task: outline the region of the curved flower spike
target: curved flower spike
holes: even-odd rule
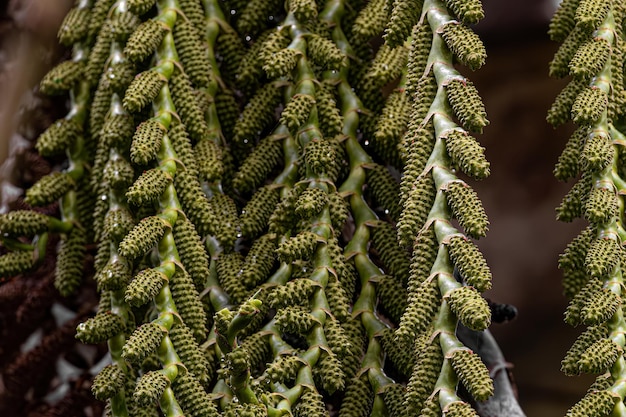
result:
[[[128,9],[133,13],[139,16],[146,14],[155,4],[157,0],[128,0]]]
[[[471,395],[478,401],[484,401],[494,394],[494,390],[493,382],[489,376],[489,372],[486,367],[477,354],[466,349],[461,349],[453,352],[450,360],[453,367],[460,380]]]
[[[149,406],[159,401],[168,386],[169,386],[170,382],[169,378],[161,371],[150,371],[142,375],[137,384],[133,393],[133,399],[139,406]]]
[[[126,110],[131,113],[136,113],[138,112],[154,101],[157,96],[166,82],[166,78],[161,74],[153,70],[148,70],[137,75],[131,83],[126,91],[123,101],[123,105]]]
[[[139,124],[133,136],[130,151],[130,158],[133,163],[139,165],[146,165],[150,162],[156,159],[163,138],[166,132],[165,127],[155,119],[150,119]]]
[[[102,369],[94,379],[91,388],[91,390],[95,398],[101,401],[111,398],[123,390],[126,383],[126,376],[123,370],[115,364],[108,365]]]
[[[54,95],[65,94],[68,90],[72,89],[77,82],[83,77],[83,70],[85,65],[83,61],[67,60],[69,61],[64,61],[53,68],[46,74],[40,83],[40,90],[43,94],[50,95]]]
[[[121,317],[109,311],[99,312],[96,316],[78,325],[76,332],[76,338],[84,343],[95,344],[103,342],[119,333],[125,329],[126,324]]]
[[[462,64],[473,70],[479,69],[484,64],[486,57],[486,51],[484,45],[476,33],[463,24],[451,22],[443,26],[441,35],[450,49]]]
[[[87,7],[76,6],[71,9],[70,10],[61,23],[57,36],[62,45],[69,46],[87,37],[89,29],[90,11]]]
[[[42,156],[47,157],[58,155],[64,152],[82,136],[82,126],[73,118],[69,119],[61,119],[52,124],[46,131],[39,136],[35,145],[37,150]]]
[[[128,234],[119,245],[119,252],[121,256],[131,259],[139,257],[145,254],[156,245],[163,236],[167,227],[166,222],[157,216],[150,216],[141,220]]]
[[[126,289],[124,298],[126,302],[135,307],[141,306],[149,302],[158,294],[166,280],[167,277],[161,272],[155,269],[149,269],[151,268],[140,271],[128,285]]]
[[[146,358],[157,350],[167,330],[162,326],[154,322],[149,322],[135,329],[122,348],[122,357],[132,363],[141,364]]]
[[[33,267],[35,263],[34,253],[30,250],[20,250],[18,251],[12,251],[0,256],[0,277],[7,278],[17,275],[26,271]]]
[[[68,192],[76,187],[76,183],[69,173],[62,172],[54,172],[43,177],[26,191],[26,196],[24,200],[27,204],[34,206],[45,206],[51,204],[56,201]]]

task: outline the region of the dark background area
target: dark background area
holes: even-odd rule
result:
[[[549,19],[555,8],[556,1],[526,0],[485,0],[486,17],[476,28],[486,44],[488,55],[486,66],[476,72],[467,74],[483,96],[491,123],[478,138],[487,149],[486,154],[491,163],[491,176],[480,183],[470,182],[483,201],[491,223],[489,235],[478,242],[492,269],[495,284],[487,296],[495,301],[514,304],[519,310],[518,318],[506,324],[493,324],[492,329],[512,368],[518,386],[520,401],[528,416],[537,417],[565,415],[566,410],[584,394],[592,379],[565,377],[560,371],[560,361],[580,330],[564,325],[562,317],[566,304],[561,288],[557,259],[569,241],[584,227],[584,223],[565,224],[555,221],[555,209],[571,185],[560,183],[553,177],[552,170],[572,127],[555,130],[545,122],[546,111],[566,82],[548,78],[548,64],[558,45],[550,41],[546,34]],[[0,23],[0,92],[0,159],[6,154],[21,97],[35,84],[59,52],[55,40],[56,28],[72,1],[12,0],[3,7]],[[4,181],[12,174],[5,171],[0,176]]]

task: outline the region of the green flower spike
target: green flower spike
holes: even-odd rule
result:
[[[153,70],[148,70],[137,75],[131,83],[126,91],[123,101],[123,105],[126,110],[132,113],[136,113],[138,112],[154,101],[163,86],[166,82],[166,78],[161,74]]]
[[[490,172],[489,168],[490,164],[486,159],[484,155],[484,148],[478,143],[476,139],[464,132],[459,130],[451,130],[446,137],[446,148],[455,165],[459,166],[463,172],[473,178],[478,180],[486,178]]]
[[[95,277],[99,290],[118,290],[126,287],[126,286],[131,279],[131,273],[125,261],[119,258],[109,260],[109,263],[101,270],[98,273]]]
[[[160,122],[155,119],[150,119],[138,125],[138,127],[133,136],[130,152],[130,158],[133,163],[139,165],[146,165],[150,162],[156,159],[158,152],[160,148],[162,139],[166,132],[165,128]]]
[[[133,63],[139,63],[145,60],[153,54],[161,43],[168,30],[166,25],[159,21],[155,20],[147,20],[139,25],[129,38],[123,52],[126,57]]]
[[[146,269],[139,272],[135,277],[128,285],[126,289],[124,298],[126,302],[135,307],[141,306],[149,302],[158,294],[167,278],[163,273],[155,269]]]
[[[476,33],[466,26],[462,24],[451,22],[443,26],[441,35],[450,49],[462,64],[473,70],[479,69],[484,64],[486,57],[486,53],[484,45]]]
[[[25,272],[33,267],[35,263],[35,259],[33,251],[29,250],[22,250],[18,251],[12,251],[0,256],[0,277],[4,278],[8,278]]]
[[[316,233],[305,231],[281,243],[280,244],[277,249],[278,258],[283,262],[290,263],[299,259],[309,259],[314,252],[320,238]]]
[[[470,285],[474,287],[480,292],[484,292],[491,287],[491,273],[484,258],[476,246],[470,241],[460,236],[455,236],[450,239],[448,246],[451,259],[459,270],[465,281]]]
[[[89,29],[90,12],[88,8],[86,7],[77,6],[70,9],[61,24],[57,36],[61,44],[65,46],[69,46],[87,37]]]
[[[475,238],[479,238],[485,236],[488,229],[488,220],[481,202],[474,190],[461,180],[448,183],[445,191],[448,203],[451,209],[453,214],[468,235]]]
[[[164,220],[156,216],[149,216],[140,221],[119,244],[119,253],[124,257],[132,259],[139,257],[145,254],[157,244],[164,234],[167,226]]]
[[[109,311],[99,313],[95,316],[78,325],[76,332],[76,338],[84,343],[93,344],[101,343],[123,331],[126,325],[123,318]]]
[[[135,224],[135,222],[129,210],[124,208],[115,209],[109,210],[105,216],[104,223],[104,237],[111,238],[118,242],[120,241],[128,234]]]
[[[584,352],[595,343],[601,340],[607,336],[607,328],[604,324],[599,326],[594,326],[590,327],[578,337],[574,343],[570,348],[561,362],[561,369],[567,376],[579,375],[581,372],[579,361]]]
[[[270,186],[265,186],[258,189],[253,195],[242,210],[240,218],[241,228],[244,237],[253,238],[259,235],[267,228],[269,221],[271,215],[280,200],[280,195],[277,188]]]
[[[472,82],[466,79],[453,79],[446,87],[448,100],[455,114],[462,124],[464,128],[471,132],[480,133],[485,126],[489,123],[486,117],[486,113],[480,97]]]
[[[62,296],[68,296],[78,289],[83,279],[83,275],[87,238],[85,230],[75,226],[62,240],[58,251],[54,284],[57,289]]]
[[[160,169],[149,169],[151,170],[144,171],[126,193],[127,198],[129,203],[138,206],[156,202],[170,184],[172,181],[170,174]]]
[[[138,381],[132,398],[139,406],[148,406],[153,404],[158,401],[163,395],[170,382],[169,378],[161,371],[151,371],[144,374]]]
[[[609,415],[614,408],[616,403],[619,399],[616,395],[608,391],[595,391],[589,393],[581,400],[568,410],[566,417],[576,417],[599,416]]]
[[[560,3],[558,8],[550,23],[548,34],[553,41],[561,42],[565,40],[567,36],[573,29],[576,24],[575,18],[574,19],[579,2],[579,0],[565,0]]]
[[[494,394],[494,389],[493,382],[489,376],[489,372],[477,354],[466,349],[455,350],[450,359],[451,364],[463,385],[467,389],[474,399],[478,401],[484,401]]]
[[[95,398],[101,401],[104,401],[114,396],[122,391],[126,383],[126,376],[123,370],[115,364],[111,365],[108,365],[101,370],[92,383],[91,390]]]
[[[44,157],[49,157],[61,154],[71,147],[82,135],[82,126],[79,125],[75,119],[60,119],[49,127],[45,132],[41,134],[37,140],[36,147],[37,151]]]
[[[157,0],[128,0],[128,9],[137,16],[141,16],[147,13],[155,4]]]
[[[623,348],[611,340],[603,338],[595,342],[582,353],[578,362],[580,371],[588,373],[603,373],[609,370],[623,353]]]
[[[546,120],[555,127],[560,126],[570,120],[570,117],[572,106],[576,98],[585,87],[586,83],[580,80],[574,79],[558,94],[554,102],[548,111]]]
[[[481,2],[480,0],[445,0],[446,5],[455,15],[461,22],[468,24],[474,24],[479,22],[484,17],[484,13]]]
[[[491,320],[491,311],[486,301],[476,290],[471,287],[461,287],[452,291],[449,296],[449,303],[451,309],[461,322],[467,327],[476,331],[482,331],[489,327]]]
[[[45,232],[54,223],[56,219],[34,211],[22,210],[17,210],[0,215],[0,233],[16,236],[33,236]]]
[[[33,206],[45,206],[55,202],[69,191],[75,189],[76,183],[74,179],[68,173],[60,172],[54,172],[43,177],[32,186],[26,192],[25,202]]]
[[[135,330],[127,340],[122,349],[122,357],[127,360],[133,363],[140,364],[151,354],[157,350],[166,332],[164,327],[154,322],[150,322],[142,325]]]
[[[73,88],[83,76],[84,62],[71,60],[69,61],[65,61],[53,68],[45,75],[40,84],[40,90],[43,94],[50,95],[57,95],[64,94],[69,90]]]

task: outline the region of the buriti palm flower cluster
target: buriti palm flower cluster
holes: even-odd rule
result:
[[[489,165],[475,137],[487,123],[484,107],[474,85],[454,68],[455,62],[477,70],[487,56],[481,41],[468,26],[484,17],[480,0],[313,1],[122,0],[80,0],[66,17],[59,34],[62,43],[73,48],[73,59],[54,68],[40,84],[44,93],[71,95],[72,110],[39,138],[36,146],[44,157],[67,152],[68,168],[40,179],[26,194],[26,203],[42,207],[61,199],[61,219],[29,211],[12,212],[0,217],[4,245],[11,250],[0,258],[2,277],[26,271],[44,257],[48,233],[61,233],[55,287],[69,297],[83,281],[83,258],[88,247],[95,247],[95,279],[100,297],[97,314],[77,327],[77,338],[86,343],[107,342],[111,361],[94,379],[92,391],[112,416],[160,415],[171,416],[326,416],[331,412],[340,416],[477,416],[474,404],[487,401],[495,391],[486,365],[456,336],[457,325],[479,332],[490,326],[490,308],[480,293],[491,287],[491,275],[483,257],[470,238],[484,237],[489,223],[477,195],[456,171],[478,180],[489,175]]]
[[[624,255],[623,242],[626,237],[624,226],[624,208],[621,196],[624,192],[624,115],[626,99],[623,74],[624,60],[624,45],[623,22],[625,10],[622,2],[581,1],[563,1],[550,24],[550,34],[553,39],[562,43],[550,65],[551,76],[570,77],[570,81],[548,112],[548,121],[556,126],[571,120],[577,125],[562,154],[554,171],[557,178],[564,181],[575,177],[576,182],[557,210],[557,219],[569,222],[578,217],[584,217],[590,225],[571,242],[559,260],[559,266],[564,271],[564,292],[571,300],[565,314],[565,321],[573,326],[583,325],[587,328],[574,343],[562,361],[562,371],[569,376],[583,373],[599,374],[586,396],[569,410],[567,416],[585,416],[626,415],[624,379],[626,375],[623,353],[625,344],[622,298],[624,294],[622,271]]]

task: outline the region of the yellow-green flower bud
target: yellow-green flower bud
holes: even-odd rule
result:
[[[430,172],[427,172],[416,178],[409,191],[404,202],[403,208],[397,223],[398,231],[398,240],[401,246],[409,248],[426,221],[434,203],[437,189],[436,191],[434,180]]]
[[[597,122],[605,109],[606,110],[608,103],[608,98],[605,92],[598,88],[593,87],[589,87],[582,90],[573,103],[571,113],[572,120],[579,125],[588,125]]]
[[[276,236],[272,234],[267,234],[255,240],[246,256],[244,263],[239,275],[239,279],[247,288],[252,289],[264,282],[270,274],[275,264]]]
[[[156,202],[165,191],[172,181],[171,175],[163,170],[155,168],[143,172],[126,193],[127,198],[129,203],[138,206],[150,204]]]
[[[133,401],[142,406],[149,406],[160,400],[166,388],[169,386],[170,382],[166,375],[159,371],[150,371],[141,376],[137,384],[133,393]]]
[[[275,383],[287,383],[294,380],[300,368],[304,365],[302,360],[296,355],[280,355],[271,363],[267,366],[264,372],[264,377]]]
[[[451,130],[445,138],[447,151],[452,159],[454,164],[461,168],[464,173],[473,178],[479,180],[486,178],[490,174],[489,163],[486,159],[484,154],[485,148],[481,146],[475,138],[465,132],[457,130]]]
[[[398,340],[406,346],[410,345],[417,335],[430,326],[433,319],[441,304],[441,297],[436,279],[424,281],[415,291],[409,292],[408,303],[405,311],[396,330],[396,336]]]
[[[102,369],[94,379],[91,388],[92,393],[97,400],[104,401],[113,397],[124,389],[126,382],[126,376],[123,370],[116,364],[108,365]]]
[[[157,350],[166,332],[166,330],[161,325],[151,322],[142,325],[133,331],[133,332],[127,340],[122,349],[122,357],[132,363],[139,364],[145,360],[148,356]]]
[[[110,51],[113,39],[110,21],[108,21],[99,28],[95,44],[91,47],[88,59],[84,71],[85,78],[91,85],[95,85],[101,77],[102,73],[105,68],[106,62],[110,55]]]
[[[608,333],[605,325],[598,326],[594,326],[590,327],[578,337],[574,343],[567,352],[565,357],[561,362],[561,371],[568,375],[568,376],[579,375],[581,371],[579,364],[580,357],[586,350],[596,342],[606,337]]]
[[[53,124],[38,137],[36,144],[36,149],[43,157],[49,157],[61,154],[69,149],[82,135],[82,127],[75,119],[71,118],[72,119],[60,119]]]
[[[100,312],[95,316],[78,325],[76,331],[76,338],[84,343],[93,344],[101,343],[123,331],[125,327],[124,320],[119,316],[109,311],[103,311],[105,312]]]
[[[200,33],[191,21],[178,19],[174,28],[174,40],[178,54],[188,76],[196,88],[202,88],[207,86],[209,82],[209,76],[211,70],[208,55],[200,37]]]
[[[166,132],[165,127],[155,119],[150,119],[140,124],[139,124],[133,136],[130,151],[130,158],[133,163],[140,165],[146,165],[150,162],[156,159],[159,150],[161,146],[162,140]]]
[[[586,83],[580,80],[574,79],[568,83],[568,84],[558,95],[548,111],[546,120],[555,127],[564,124],[570,120],[572,106],[576,98],[585,87]]]
[[[587,134],[587,126],[579,128],[572,134],[560,156],[553,172],[556,178],[562,181],[566,181],[577,176],[581,167],[579,161],[583,147]]]
[[[16,236],[33,236],[41,233],[47,230],[51,222],[51,218],[44,214],[28,210],[15,210],[0,215],[0,233]]]
[[[292,12],[297,20],[301,23],[305,23],[311,20],[316,19],[318,14],[316,1],[312,0],[288,0],[287,4],[289,12]]]
[[[443,356],[437,337],[432,342],[426,345],[418,354],[418,359],[413,368],[411,374],[407,387],[405,401],[405,405],[407,409],[407,414],[410,415],[417,413],[423,408],[427,399],[431,394],[441,371],[441,367],[443,362]]]
[[[403,44],[411,33],[412,28],[418,23],[422,12],[423,0],[402,0],[398,1],[393,1],[393,6],[390,13],[389,20],[384,35],[385,42],[392,48]]]
[[[115,259],[111,259],[105,267],[97,273],[95,277],[99,290],[118,290],[125,287],[131,279],[131,272],[128,266],[124,260],[119,258]]]
[[[583,352],[578,362],[580,371],[588,373],[597,373],[602,374],[609,370],[623,353],[623,348],[612,340],[604,338],[595,342]]]
[[[137,113],[153,101],[157,96],[166,82],[166,78],[161,74],[153,70],[148,70],[137,75],[131,83],[126,91],[123,101],[124,108],[131,113]]]
[[[154,247],[163,236],[168,225],[160,218],[156,216],[150,216],[141,220],[128,234],[119,245],[119,254],[127,258],[132,259],[142,256]]]
[[[598,292],[602,290],[602,281],[594,277],[589,279],[586,284],[570,302],[565,313],[565,322],[571,325],[576,326],[582,322],[581,313],[582,308],[587,304],[589,300],[595,296]]]
[[[281,262],[291,263],[292,262],[299,259],[307,259],[311,257],[315,251],[318,243],[321,239],[317,234],[309,231],[303,231],[297,235],[283,242],[281,242],[276,251]]]
[[[474,24],[479,22],[484,17],[484,13],[481,2],[480,0],[445,0],[446,5],[455,15],[461,22],[468,24]]]
[[[162,272],[154,269],[144,269],[138,273],[132,281],[128,285],[125,292],[125,301],[132,306],[137,307],[141,306],[152,300],[159,292],[167,278]]]
[[[597,75],[602,69],[609,58],[611,51],[611,46],[607,40],[600,38],[596,38],[588,41],[582,44],[573,57],[569,64],[570,74],[579,79],[584,80],[588,80]]]
[[[387,0],[374,0],[367,3],[363,9],[359,13],[352,28],[352,34],[362,40],[368,40],[378,35],[383,31],[388,20]]]
[[[401,319],[407,308],[407,293],[401,282],[397,279],[391,276],[386,275],[378,281],[377,290],[377,295],[381,304],[382,309],[390,318],[395,324],[400,323]]]
[[[450,361],[455,372],[472,397],[478,401],[484,401],[493,395],[494,391],[493,381],[491,379],[488,370],[477,354],[467,349],[453,351]]]
[[[475,191],[467,184],[460,180],[449,183],[445,191],[448,203],[454,216],[465,231],[466,234],[474,238],[479,238],[485,236],[488,229],[488,220],[482,204]]]
[[[122,157],[117,156],[108,160],[102,173],[102,182],[114,190],[121,191],[127,188],[133,182],[134,176],[134,170],[130,163]]]
[[[263,69],[266,73],[269,79],[274,79],[289,76],[296,66],[298,60],[300,55],[300,52],[294,49],[290,49],[283,49],[270,55],[266,60],[263,66]]]
[[[474,243],[461,236],[455,236],[450,239],[448,246],[450,257],[466,282],[481,292],[491,288],[491,273],[483,256]]]
[[[308,219],[318,215],[328,204],[328,194],[323,190],[319,188],[308,188],[301,193],[296,202],[295,212],[301,219]]]
[[[222,150],[218,144],[211,140],[201,140],[195,145],[194,152],[198,169],[200,175],[200,179],[209,182],[213,182],[221,179],[224,172],[224,170]]]
[[[610,414],[619,400],[619,396],[609,391],[595,391],[587,394],[583,399],[576,403],[573,407],[569,409],[566,415],[568,417],[604,416]]]
[[[622,254],[621,245],[615,240],[611,238],[598,238],[592,243],[586,256],[585,263],[587,271],[591,276],[599,277],[610,273],[617,264]]]
[[[323,68],[332,69],[339,69],[345,57],[343,53],[334,42],[324,37],[312,33],[307,40],[307,54],[315,64]]]
[[[85,7],[72,7],[62,22],[57,35],[61,44],[65,46],[69,46],[87,37],[89,28],[90,11]]]
[[[129,11],[130,11],[138,16],[141,16],[147,13],[155,4],[157,0],[128,0],[128,7]]]
[[[288,307],[282,308],[277,311],[274,319],[278,328],[285,332],[293,334],[298,334],[302,335],[307,334],[316,322],[315,318],[308,312],[308,308],[297,306],[290,306]]]
[[[619,296],[607,289],[604,288],[598,291],[589,298],[581,309],[580,314],[583,323],[587,325],[593,325],[600,324],[610,319],[617,311],[621,305],[621,300]]]
[[[54,285],[62,296],[68,296],[78,289],[83,279],[83,274],[87,239],[85,230],[78,227],[74,227],[71,232],[66,235],[59,247],[55,272],[55,278]]]
[[[444,24],[441,35],[450,49],[462,64],[473,70],[479,69],[484,64],[486,57],[486,51],[484,45],[476,33],[466,26],[455,22]]]
[[[294,417],[323,417],[328,415],[323,397],[312,387],[311,386],[303,388],[303,392],[300,397],[298,402],[293,409]]]
[[[24,272],[30,269],[35,264],[35,260],[33,251],[28,250],[26,251],[13,251],[0,256],[0,278],[4,278],[7,279]]]
[[[69,191],[74,189],[76,185],[75,181],[71,178],[69,174],[62,172],[54,172],[43,177],[28,189],[24,201],[31,206],[45,206],[51,204],[59,199]]]
[[[309,118],[312,109],[315,104],[315,97],[307,94],[295,94],[287,104],[282,113],[279,123],[283,124],[293,133],[297,132],[306,122]]]
[[[585,206],[585,211],[584,216],[590,223],[597,224],[607,223],[617,214],[618,206],[617,196],[612,186],[611,188],[601,187],[593,187]]]
[[[197,342],[205,341],[207,331],[206,324],[207,319],[202,302],[191,278],[187,272],[181,269],[177,269],[170,281],[170,288],[174,302],[183,321],[190,328]]]
[[[560,42],[564,41],[575,26],[576,24],[574,19],[579,2],[579,0],[565,0],[560,2],[559,6],[552,18],[549,27],[548,33],[552,41]]]
[[[579,158],[579,164],[583,170],[591,172],[597,172],[602,170],[612,162],[614,157],[614,151],[611,138],[607,133],[603,132],[592,131],[587,137]]]
[[[80,61],[64,61],[53,68],[46,74],[40,83],[40,90],[43,94],[52,95],[62,94],[71,89],[83,76],[84,62]]]
[[[486,118],[486,114],[484,106],[476,88],[471,81],[454,79],[446,86],[447,96],[454,113],[466,130],[473,132],[482,132],[482,128],[486,126],[489,122]]]
[[[243,208],[240,217],[241,229],[243,236],[253,238],[261,234],[266,229],[271,215],[280,200],[280,195],[277,188],[270,186],[264,186],[257,190]]]
[[[448,300],[451,309],[464,326],[476,331],[482,331],[489,327],[491,320],[491,312],[489,306],[486,301],[474,288],[463,286],[452,291],[449,296]]]
[[[575,20],[578,26],[579,26],[590,32],[598,28],[605,19],[611,8],[611,3],[598,0],[581,0],[575,14]]]
[[[456,401],[450,404],[445,410],[445,416],[454,417],[479,417],[478,413],[474,409],[471,405],[465,402]]]
[[[342,369],[342,365],[336,355],[323,352],[318,360],[315,368],[313,369],[314,375],[319,381],[316,385],[321,386],[324,390],[326,392],[331,395],[338,391],[344,391],[346,376]]]
[[[589,36],[588,32],[580,26],[576,26],[569,34],[557,51],[553,59],[549,64],[549,75],[553,77],[562,78],[569,75],[569,63],[582,43],[588,40]]]
[[[269,174],[281,160],[283,155],[282,148],[282,142],[271,136],[262,139],[250,154],[248,155],[234,175],[233,182],[233,187],[242,192],[248,192],[253,190],[261,185]]]
[[[196,377],[190,374],[178,375],[172,385],[175,395],[185,414],[191,417],[215,417],[219,416],[217,408]]]
[[[110,114],[103,123],[100,139],[106,147],[126,148],[135,131],[135,126],[133,118],[130,115],[117,113],[118,114]]]
[[[386,167],[378,164],[371,169],[367,170],[368,183],[375,201],[380,205],[383,211],[394,219],[398,219],[400,214],[400,208],[398,199],[399,193],[399,186],[397,182]]]

